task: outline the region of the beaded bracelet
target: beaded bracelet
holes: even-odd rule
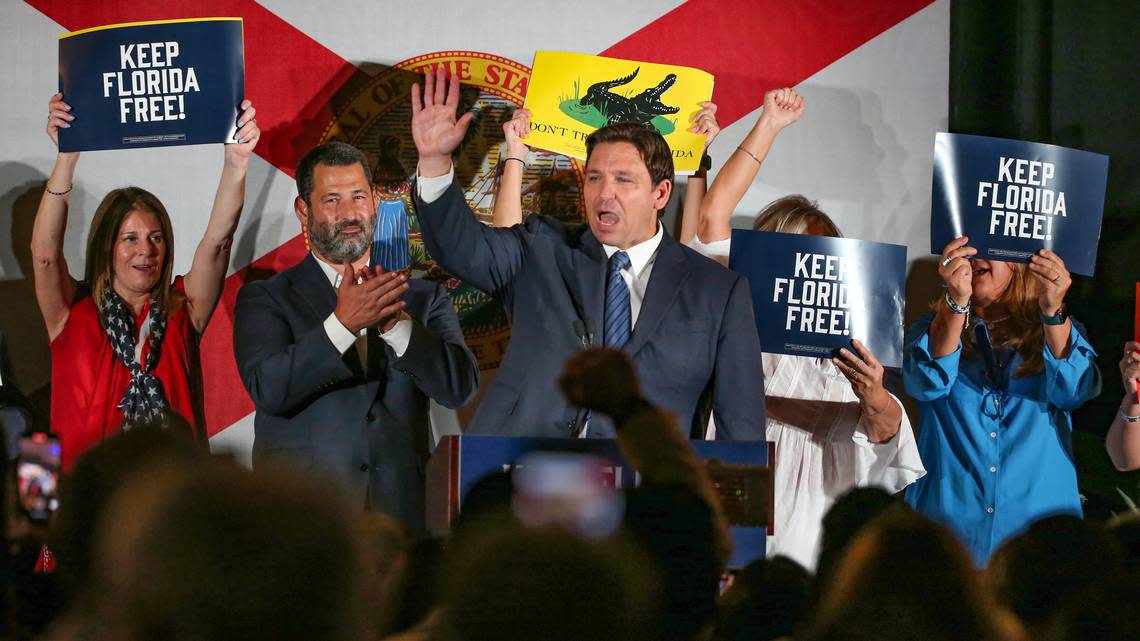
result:
[[[959,305],[953,300],[948,291],[945,294],[944,300],[946,305],[953,313],[958,314],[968,313],[969,309],[969,302],[966,306]]]
[[[73,188],[73,184],[69,186],[65,191],[59,192],[54,191],[47,187],[46,182],[44,188],[46,192],[52,195],[59,196],[63,196],[71,192]]]

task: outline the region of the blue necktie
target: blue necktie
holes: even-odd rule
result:
[[[611,348],[620,349],[629,341],[631,330],[631,314],[629,289],[621,274],[622,270],[628,268],[631,264],[629,257],[624,251],[618,251],[610,257],[607,278],[604,333],[604,345]]]

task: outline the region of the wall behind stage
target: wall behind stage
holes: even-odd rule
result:
[[[249,173],[246,208],[236,237],[226,294],[203,340],[207,412],[213,445],[247,456],[252,439],[252,406],[235,377],[230,344],[233,296],[243,280],[287,266],[302,252],[292,211],[292,168],[304,149],[321,139],[333,120],[346,118],[345,97],[395,63],[425,54],[450,50],[487,52],[529,66],[535,49],[568,50],[700,67],[714,73],[723,131],[711,149],[715,168],[740,144],[758,115],[764,90],[795,85],[808,101],[805,119],[783,134],[733,221],[744,227],[770,199],[799,192],[819,201],[848,236],[906,244],[912,263],[927,253],[933,135],[947,128],[950,0],[900,0],[872,3],[814,0],[791,3],[771,1],[651,0],[616,4],[607,0],[578,0],[571,11],[561,2],[453,3],[445,0],[304,2],[299,0],[181,0],[165,2],[32,0],[4,3],[0,13],[0,129],[0,329],[8,335],[20,387],[35,400],[45,421],[51,359],[34,299],[28,246],[35,210],[55,154],[44,132],[47,99],[56,89],[56,38],[67,31],[108,23],[203,16],[245,17],[247,95],[256,102],[264,135]],[[95,206],[108,189],[138,183],[156,193],[172,213],[177,241],[175,273],[184,273],[205,225],[222,160],[221,149],[211,146],[85,154],[79,165],[65,247],[72,274],[83,272],[83,246]]]

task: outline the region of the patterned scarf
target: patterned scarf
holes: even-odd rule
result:
[[[144,367],[140,367],[135,357],[135,339],[138,334],[133,313],[117,293],[108,287],[101,310],[105,321],[105,329],[117,359],[129,370],[131,377],[123,397],[117,406],[123,413],[125,418],[122,428],[125,432],[134,426],[161,419],[167,404],[159,381],[152,373],[159,360],[167,321],[166,311],[155,296],[151,301],[148,314],[150,325],[148,337],[149,350]]]

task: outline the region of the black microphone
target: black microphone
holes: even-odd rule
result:
[[[574,319],[573,324],[574,331],[581,343],[582,347],[587,348],[592,346],[594,335],[593,325],[590,319]]]
[[[592,346],[594,337],[594,332],[591,320],[587,319],[575,319],[572,324],[575,333],[584,349]],[[570,426],[572,438],[582,438],[585,434],[588,411],[584,408],[579,408],[573,421]]]

